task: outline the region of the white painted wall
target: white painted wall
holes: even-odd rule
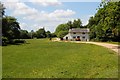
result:
[[[76,40],[72,37],[76,37],[77,39],[77,36],[80,36],[81,41],[89,41],[89,34],[87,33],[84,34],[80,33],[72,34],[74,33],[69,33],[64,37],[62,38],[66,40],[66,37],[68,37],[68,40]],[[85,38],[83,38],[84,35]]]

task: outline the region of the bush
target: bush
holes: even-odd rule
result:
[[[6,37],[2,37],[2,46],[7,46],[8,40]]]
[[[14,40],[15,45],[17,43],[25,43],[27,41],[23,40],[15,39],[17,40]]]

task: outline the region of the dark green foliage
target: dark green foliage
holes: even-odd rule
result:
[[[20,43],[25,43],[27,41],[23,40],[17,39],[13,41],[15,42],[13,43],[17,43],[15,44]]]
[[[71,28],[66,24],[62,24],[58,25],[58,27],[56,29],[55,33],[57,36],[58,38],[59,36],[61,31],[67,31]]]
[[[39,29],[37,32],[36,30],[37,38],[46,38],[46,33],[44,28]]]
[[[101,7],[99,7],[99,9],[95,15],[95,16],[90,18],[87,27],[90,28],[90,38],[98,41],[120,41],[120,2],[106,2],[108,3],[104,2],[106,3],[101,3]]]
[[[47,38],[51,38],[52,36],[50,31],[47,31],[46,34]]]
[[[27,30],[20,30],[20,38],[23,39],[30,39],[31,38]]]
[[[7,46],[8,40],[6,37],[2,37],[2,46]]]
[[[2,18],[2,37],[3,35],[2,41],[2,45],[13,44],[14,44],[14,40],[13,42],[14,39],[19,39],[20,37],[20,28],[19,23],[18,23],[16,18],[10,16],[6,16]]]
[[[60,38],[64,38],[63,37],[68,34],[68,31],[60,31],[58,34],[59,39]]]
[[[72,28],[83,28],[82,23],[80,19],[76,20],[74,20],[72,26],[73,24]]]
[[[20,34],[20,28],[19,23],[18,23],[16,18],[9,16],[5,16],[7,17],[3,17],[2,22],[2,34],[3,36],[8,38],[8,40],[15,39],[19,39],[20,37],[19,38]]]
[[[57,37],[55,33],[51,33],[51,36],[52,38]]]

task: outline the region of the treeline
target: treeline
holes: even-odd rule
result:
[[[89,23],[88,23],[87,27],[90,28],[90,39],[96,41],[115,41],[119,42],[120,40],[120,1],[118,2],[102,2],[100,5],[99,9],[95,15],[89,19]]]
[[[62,38],[67,34],[68,34],[69,29],[74,28],[85,28],[87,26],[82,26],[82,23],[80,19],[76,19],[72,22],[73,21],[68,21],[67,23],[58,25],[55,31],[55,35],[56,33],[57,37]]]
[[[41,29],[38,29],[35,33],[32,29],[31,32],[29,32],[26,30],[20,30],[20,39],[27,39],[40,38],[52,38],[57,36],[55,34],[50,32],[51,31],[45,31],[45,29],[43,28],[39,28]]]
[[[25,43],[25,42],[26,41],[21,39],[26,39],[41,38],[49,38],[56,37],[56,35],[55,34],[50,32],[51,31],[45,31],[45,29],[43,28],[41,28],[35,32],[32,30],[31,31],[31,32],[26,31],[28,30],[22,30],[19,25],[19,23],[15,17],[10,16],[6,16],[5,13],[5,9],[3,5],[3,4],[0,3],[0,14],[3,14],[1,15],[0,15],[0,19],[2,23],[2,25],[0,25],[0,31],[2,28],[2,35],[0,36],[2,40],[2,45],[12,44]]]
[[[6,16],[2,18],[2,44],[5,45],[10,44],[23,43],[26,41],[22,40],[19,39],[26,39],[41,38],[49,38],[56,37],[56,35],[55,34],[50,32],[51,31],[45,31],[45,29],[43,28],[41,28],[35,32],[32,30],[31,31],[31,32],[26,31],[28,30],[22,30],[19,25],[19,23],[18,23],[16,18],[10,16]]]

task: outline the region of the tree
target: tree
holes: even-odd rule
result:
[[[47,31],[46,34],[47,38],[51,38],[52,36],[50,31]]]
[[[44,28],[40,28],[37,32],[36,30],[37,38],[46,38],[46,33]]]
[[[30,39],[31,36],[29,34],[27,30],[20,30],[20,38],[23,39]]]
[[[54,38],[52,37],[57,37],[55,33],[51,33],[51,37]]]
[[[83,28],[82,23],[80,19],[76,19],[78,20],[74,20],[73,23],[72,28]]]
[[[32,33],[33,38],[37,38],[37,33],[35,32]]]
[[[99,9],[95,15],[95,16],[90,18],[87,27],[90,28],[90,38],[92,39],[96,39],[100,41],[120,41],[119,39],[120,37],[120,33],[119,35],[120,31],[120,26],[119,28],[120,24],[120,1],[118,2],[111,2],[104,0],[106,1],[101,3],[101,7],[99,7]]]
[[[72,21],[68,21],[67,24],[71,30],[72,26],[73,27]]]
[[[64,38],[63,37],[68,34],[68,32],[66,31],[60,31],[58,34],[59,39],[60,38]]]
[[[62,24],[58,25],[58,27],[56,29],[55,33],[57,36],[58,37],[59,32],[62,31],[67,31],[67,33],[70,28],[67,24]]]
[[[15,39],[19,39],[20,37],[19,38],[20,34],[20,28],[19,23],[18,23],[16,18],[9,16],[5,16],[7,17],[3,17],[2,22],[2,36],[7,37],[9,41],[10,40]]]

